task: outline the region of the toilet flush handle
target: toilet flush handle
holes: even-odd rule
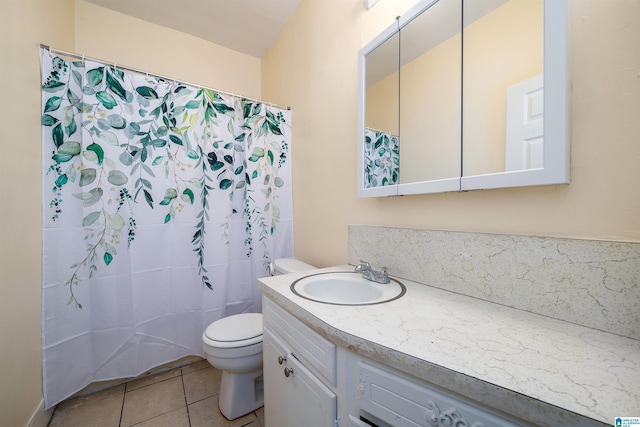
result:
[[[273,261],[270,261],[268,265],[268,272],[269,276],[274,276],[276,272],[275,271],[275,265]]]

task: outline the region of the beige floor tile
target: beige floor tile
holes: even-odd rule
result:
[[[189,405],[188,407],[191,427],[238,427],[245,426],[258,427],[260,424],[252,424],[258,422],[255,414],[251,413],[232,421],[227,420],[220,412],[218,406],[218,401],[217,396],[213,396]]]
[[[72,397],[60,403],[56,409],[61,411],[70,408],[75,408],[91,402],[105,399],[117,396],[123,398],[125,390],[125,383],[117,386],[82,396]]]
[[[188,414],[186,406],[165,414],[151,419],[135,425],[134,427],[190,427]]]
[[[261,427],[265,426],[265,420],[264,407],[262,407],[255,411],[258,421],[258,425]]]
[[[188,404],[219,394],[221,371],[212,367],[199,370],[183,375],[184,386],[187,403]]]
[[[202,369],[208,368],[212,366],[209,363],[206,359],[204,359],[191,364],[181,367],[183,375],[192,372]]]
[[[171,370],[160,373],[139,378],[135,380],[128,382],[126,386],[126,390],[127,392],[162,381],[182,375],[181,374],[181,368],[177,368]]]
[[[181,377],[176,377],[125,393],[121,427],[127,427],[151,419],[175,410],[185,405],[183,386]]]
[[[78,405],[60,405],[55,411],[49,424],[50,427],[119,427],[123,401],[123,395],[116,394],[110,397],[90,399]]]
[[[264,427],[264,412],[262,408],[237,420],[229,421],[218,411],[218,399],[221,371],[210,366],[206,359],[180,368],[134,380],[122,385],[88,395],[72,398],[58,405],[49,425],[51,427],[88,427],[92,426],[109,427],[165,427]],[[190,404],[187,410],[186,401]]]

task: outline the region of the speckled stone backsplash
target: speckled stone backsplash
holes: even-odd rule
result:
[[[640,243],[633,243],[458,232],[360,225],[350,225],[349,230],[349,263],[356,265],[361,259],[369,262],[376,268],[387,266],[391,275],[508,306],[640,340]]]

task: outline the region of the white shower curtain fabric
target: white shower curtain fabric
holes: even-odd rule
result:
[[[266,275],[269,260],[293,255],[290,149],[290,112],[261,103],[154,77],[125,72],[98,62],[64,60],[41,48],[42,80],[43,208],[43,361],[45,407],[50,408],[92,382],[134,377],[154,367],[190,355],[203,355],[201,335],[208,324],[225,316],[243,312],[261,312],[261,301],[255,280]]]

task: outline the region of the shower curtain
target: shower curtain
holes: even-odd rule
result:
[[[169,80],[129,72],[98,62],[64,60],[41,48],[42,82],[43,210],[43,365],[45,406],[49,408],[93,382],[136,376],[154,367],[190,355],[202,355],[201,334],[209,323],[235,313],[262,311],[256,278],[266,276],[270,260],[293,255],[290,155],[290,111]]]
[[[399,184],[399,137],[391,133],[369,128],[365,128],[364,167],[364,187],[367,188]]]

